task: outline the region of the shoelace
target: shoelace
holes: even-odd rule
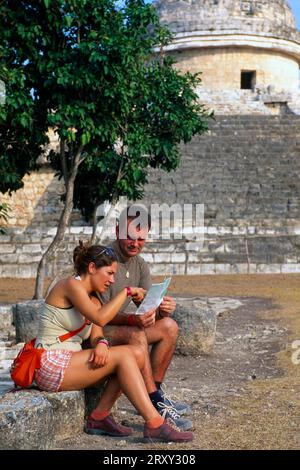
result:
[[[161,390],[162,394],[164,401],[165,401],[169,402],[171,407],[175,408],[174,404],[174,400],[173,400],[168,396],[166,392],[165,385],[162,383],[160,387],[160,392]]]
[[[183,432],[181,430],[175,423],[172,419],[168,418],[167,417],[166,422],[172,429],[173,429],[179,432]]]
[[[180,417],[180,415],[179,415],[174,407],[170,406],[163,402],[158,402],[157,404],[162,411],[162,417],[165,418],[165,415],[168,413],[174,421],[174,419],[179,419]]]

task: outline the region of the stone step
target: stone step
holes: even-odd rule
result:
[[[2,333],[2,330],[11,330],[12,326],[13,318],[13,305],[11,304],[0,304],[0,329]]]
[[[17,353],[17,350],[13,348],[7,348],[5,349],[0,349],[0,366],[1,368],[2,361],[5,360],[12,360],[16,357]]]
[[[2,341],[0,339],[0,351],[4,348],[8,348],[13,346],[14,342],[12,341],[4,341],[6,340]]]
[[[12,359],[1,359],[0,364],[0,371],[1,369],[4,370],[9,370],[10,367],[12,363]]]
[[[10,374],[8,370],[2,371],[1,369],[0,372],[0,380],[1,384],[3,382],[9,382],[7,381],[11,382]]]

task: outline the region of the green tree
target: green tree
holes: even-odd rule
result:
[[[143,0],[127,0],[122,7],[115,0],[41,0],[23,1],[3,0],[0,5],[1,20],[1,77],[6,83],[6,102],[1,113],[0,129],[1,147],[6,165],[12,165],[12,170],[19,168],[20,160],[24,162],[22,169],[14,176],[19,185],[21,174],[33,168],[37,155],[47,141],[46,131],[50,126],[59,135],[61,151],[49,155],[50,161],[64,181],[66,187],[65,202],[55,237],[42,258],[38,268],[35,298],[42,297],[46,263],[50,260],[62,241],[71,216],[75,189],[75,203],[88,217],[97,203],[122,195],[139,197],[147,177],[147,169],[160,167],[168,171],[175,168],[179,161],[178,145],[180,141],[189,141],[194,134],[204,131],[207,126],[207,116],[196,100],[194,88],[199,82],[199,78],[190,74],[182,75],[174,70],[170,61],[162,52],[154,54],[154,48],[166,45],[171,39],[167,30],[160,25],[155,9]],[[8,138],[11,122],[15,132]],[[89,201],[85,197],[85,190],[92,196]]]
[[[131,107],[121,107],[121,123],[118,134],[120,139],[118,148],[112,147],[105,155],[105,160],[97,159],[90,159],[82,164],[77,174],[74,195],[74,205],[81,210],[87,220],[93,220],[95,232],[96,214],[97,206],[105,200],[116,201],[121,194],[132,200],[140,199],[144,194],[144,188],[150,168],[160,168],[167,171],[175,170],[180,160],[179,147],[180,142],[188,142],[194,134],[204,132],[207,128],[207,115],[197,100],[195,88],[200,82],[198,75],[187,74],[180,74],[172,67],[173,63],[170,57],[153,57],[151,63],[144,64],[143,60],[137,70],[138,75],[134,81],[135,85],[131,95]]]

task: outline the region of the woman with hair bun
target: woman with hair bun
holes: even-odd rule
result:
[[[41,368],[36,371],[35,380],[40,389],[53,392],[72,390],[78,390],[95,385],[104,379],[110,378],[97,406],[89,416],[85,431],[91,434],[106,434],[117,437],[124,437],[132,434],[131,428],[122,426],[116,422],[110,413],[111,408],[118,397],[121,389],[144,419],[144,438],[151,441],[184,442],[192,440],[194,435],[190,432],[182,432],[170,421],[165,421],[151,403],[140,371],[143,367],[144,361],[143,351],[138,347],[129,345],[109,347],[108,341],[103,337],[103,328],[119,311],[128,296],[140,302],[146,293],[144,289],[133,287],[126,287],[108,303],[102,306],[97,298],[92,294],[96,291],[102,293],[113,283],[117,267],[116,257],[112,249],[101,246],[88,246],[81,242],[74,250],[73,258],[76,275],[60,280],[52,289],[46,299],[40,322],[35,346],[45,348],[41,360]],[[82,350],[81,343],[86,338],[90,339],[91,349]]]

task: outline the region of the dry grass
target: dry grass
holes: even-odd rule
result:
[[[223,416],[209,417],[208,429],[204,424],[204,429],[197,433],[198,437],[204,448],[213,449],[291,449],[300,448],[300,365],[294,365],[291,360],[292,351],[291,346],[292,341],[300,338],[300,275],[296,274],[287,275],[209,276],[194,278],[190,277],[188,281],[183,277],[177,277],[173,280],[172,287],[173,292],[188,293],[210,296],[255,297],[272,299],[275,305],[274,309],[260,312],[262,318],[276,320],[283,326],[289,329],[289,342],[284,350],[278,354],[278,364],[283,370],[283,377],[253,382],[246,387],[247,392],[244,396],[230,400],[227,411]]]
[[[173,276],[170,293],[187,294],[201,296],[253,297],[272,299],[275,308],[260,312],[261,318],[274,320],[289,330],[289,340],[286,348],[278,354],[278,365],[282,370],[282,377],[248,383],[244,387],[245,391],[240,396],[228,399],[227,409],[213,417],[207,416],[201,410],[196,420],[203,423],[196,432],[194,446],[197,441],[197,448],[210,449],[300,449],[300,365],[294,365],[291,360],[291,344],[293,340],[300,339],[300,274],[274,275],[261,275]],[[23,279],[1,279],[0,296],[0,302],[12,302],[31,298],[33,293],[33,280]]]

